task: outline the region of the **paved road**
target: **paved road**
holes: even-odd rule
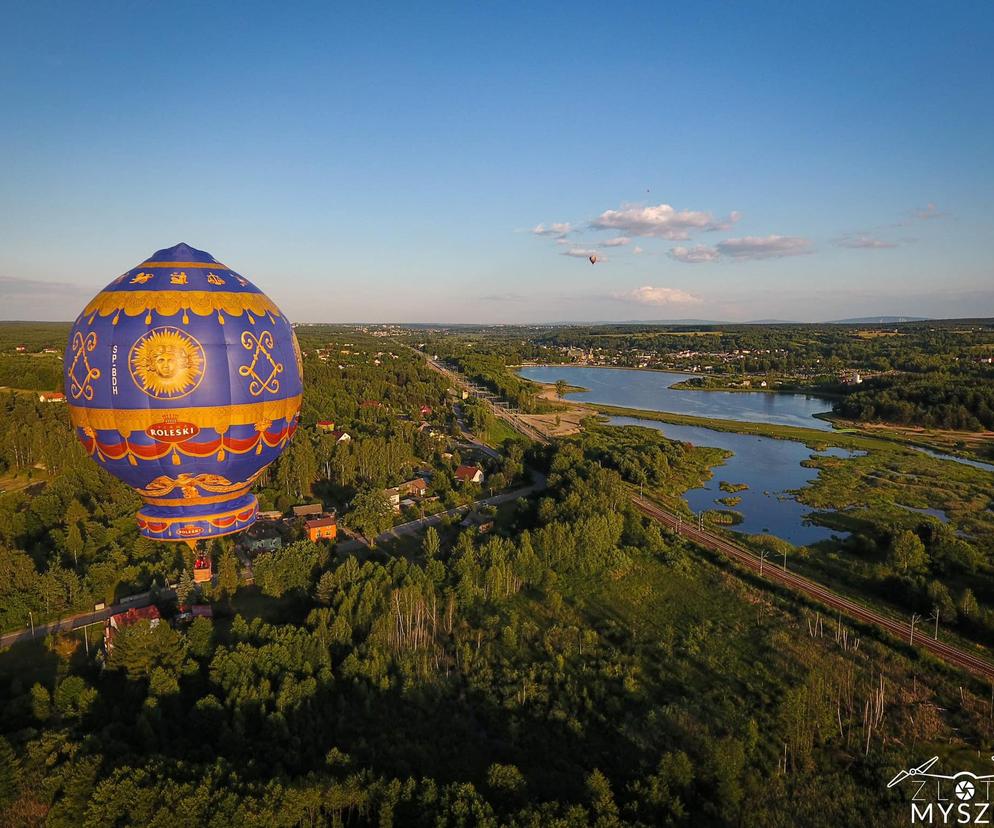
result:
[[[440,523],[444,518],[461,515],[483,506],[495,506],[527,496],[546,487],[547,483],[545,476],[533,470],[532,475],[533,481],[530,485],[507,492],[478,500],[471,503],[398,525],[376,537],[376,544],[385,542],[408,535],[416,534],[428,526]],[[351,552],[361,550],[367,546],[360,541],[354,539],[337,544],[336,550]]]
[[[42,638],[53,633],[72,631],[94,623],[105,621],[112,615],[126,611],[131,608],[140,608],[152,604],[151,594],[147,592],[129,597],[127,601],[109,606],[102,610],[81,613],[66,617],[49,623],[36,625],[33,634],[30,627],[20,631],[8,633],[0,636],[0,648],[8,647],[16,643],[29,641]],[[163,591],[161,595],[168,598],[173,594],[169,591]]]
[[[994,679],[994,664],[980,653],[985,652],[979,645],[976,652],[929,637],[921,627],[916,627],[913,636],[911,624],[886,615],[831,590],[812,580],[771,564],[762,562],[758,555],[723,536],[705,529],[699,529],[682,517],[666,510],[657,504],[633,494],[632,501],[640,511],[703,547],[725,555],[761,577],[805,595],[858,621],[875,626],[948,662],[988,679]],[[544,444],[551,443],[549,438],[514,414],[491,404],[492,410],[527,436]],[[471,385],[459,375],[429,358],[428,364],[459,386],[467,388]]]

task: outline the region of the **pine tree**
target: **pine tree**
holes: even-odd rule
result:
[[[20,784],[21,772],[20,764],[17,756],[6,739],[0,736],[0,811],[17,797]]]
[[[184,569],[176,588],[177,601],[181,606],[189,604],[193,596],[196,589],[196,584],[189,570]]]
[[[322,574],[318,582],[315,593],[315,597],[318,602],[324,605],[330,605],[332,598],[337,587],[335,573],[331,571],[327,571]]]
[[[238,588],[240,582],[238,561],[236,553],[230,548],[225,548],[220,554],[218,566],[217,586],[222,597],[226,600],[230,600]]]
[[[438,556],[440,549],[440,541],[438,533],[434,526],[429,526],[424,537],[422,547],[425,557],[430,560]]]
[[[40,683],[36,683],[32,686],[31,693],[31,707],[33,716],[39,721],[46,721],[51,715],[51,697],[47,688]]]

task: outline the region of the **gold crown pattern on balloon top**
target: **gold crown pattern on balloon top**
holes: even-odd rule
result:
[[[121,275],[106,289],[89,302],[80,315],[92,322],[96,315],[105,316],[114,314],[113,324],[117,324],[122,312],[127,316],[146,314],[145,324],[152,324],[152,312],[171,318],[182,311],[184,325],[189,323],[189,313],[206,316],[216,313],[219,324],[224,324],[224,314],[237,317],[246,312],[251,323],[255,323],[253,316],[268,316],[273,323],[281,314],[277,306],[264,294],[249,291],[216,289],[227,286],[245,288],[251,286],[248,281],[219,262],[167,262],[147,261],[138,267]],[[145,284],[158,289],[141,290]]]

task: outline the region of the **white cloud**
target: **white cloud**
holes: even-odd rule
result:
[[[686,263],[707,263],[717,261],[720,257],[718,250],[707,245],[698,245],[693,247],[678,246],[671,249],[667,254],[674,259]]]
[[[540,224],[536,225],[531,231],[534,235],[546,237],[551,237],[559,239],[563,238],[570,233],[573,229],[572,225],[568,222],[561,222],[559,223],[552,223],[547,226]]]
[[[811,252],[811,241],[805,238],[779,235],[770,235],[763,237],[757,237],[751,236],[726,240],[718,243],[716,247],[719,254],[735,259],[744,260],[767,259],[806,254]]]
[[[702,301],[700,298],[680,289],[647,285],[627,292],[614,295],[617,299],[638,304],[658,306],[669,305],[693,304]]]
[[[897,243],[887,241],[877,238],[866,233],[858,233],[856,234],[845,234],[838,238],[833,240],[833,244],[840,247],[859,249],[888,249],[898,247]]]
[[[619,210],[608,210],[589,223],[592,228],[602,230],[613,230],[629,236],[650,236],[672,240],[683,240],[689,238],[690,232],[704,232],[729,229],[740,217],[741,213],[733,212],[724,220],[717,219],[710,213],[703,211],[683,210],[679,211],[666,203],[653,206],[626,206]]]
[[[571,248],[568,250],[563,252],[561,255],[580,258],[588,258],[595,255],[598,257],[598,260],[607,260],[603,257],[594,249]]]
[[[622,236],[609,239],[600,244],[601,247],[615,247],[627,245],[632,240],[627,237]]]

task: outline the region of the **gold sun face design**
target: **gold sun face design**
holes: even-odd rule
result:
[[[156,399],[173,399],[185,396],[195,390],[203,377],[206,359],[202,346],[188,334],[176,328],[161,327],[149,331],[142,335],[131,348],[129,363],[132,379],[143,392]]]

